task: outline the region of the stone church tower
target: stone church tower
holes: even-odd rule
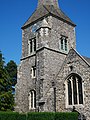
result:
[[[86,57],[82,57],[76,50],[75,29],[75,24],[71,21],[69,17],[64,14],[60,8],[59,10],[58,0],[38,0],[38,5],[36,10],[35,11],[22,27],[22,55],[21,62],[18,68],[18,78],[16,88],[16,96],[15,101],[16,99],[16,111],[23,112],[36,111],[40,112],[41,111],[47,111],[52,112],[59,111],[57,112],[64,111],[62,112],[67,111],[71,112],[74,110],[78,112],[79,114],[79,118],[84,118],[88,120],[90,120],[90,82],[89,84],[90,78],[90,59]]]

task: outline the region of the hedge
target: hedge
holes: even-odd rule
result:
[[[26,114],[19,114],[19,115],[16,120],[28,120],[26,118]]]
[[[48,112],[43,112],[37,113],[33,112],[35,113],[28,113],[27,118],[27,120],[54,120],[54,115],[56,114]]]
[[[65,112],[67,113],[61,112],[63,113],[56,113],[55,116],[55,120],[78,120],[78,113],[70,112],[72,113],[68,112]]]
[[[16,120],[17,116],[18,118],[18,113],[10,112],[0,112],[0,120]]]
[[[54,113],[50,113],[50,112],[45,113],[47,112],[43,112],[39,113],[28,113],[27,116],[27,120],[78,120],[78,113],[70,112],[64,113],[66,112],[59,113],[61,112],[56,113],[58,112]]]
[[[26,114],[20,114],[16,112],[0,112],[0,120],[26,120]]]
[[[61,113],[57,112],[59,113],[55,112],[57,113],[45,112],[38,112],[40,113],[36,112],[32,112],[25,114],[20,114],[16,112],[0,112],[0,120],[78,120],[78,113],[73,113],[75,112],[70,113],[70,112],[67,113],[63,112]]]

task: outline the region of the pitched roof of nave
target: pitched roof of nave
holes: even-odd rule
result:
[[[71,48],[69,51],[68,55],[71,54],[70,56],[71,56],[75,53],[77,55],[90,67],[90,58],[89,58],[85,56],[80,55],[75,49]],[[74,56],[73,57],[74,59]]]
[[[44,18],[46,16],[50,15],[55,17],[59,19],[72,25],[72,26],[76,26],[71,20],[68,16],[66,16],[64,12],[60,9],[56,7],[55,7],[52,5],[42,5],[41,7],[37,7],[37,8],[34,12],[30,18],[29,16],[29,18],[22,27],[22,29],[28,26],[29,25],[34,23],[42,18]]]
[[[90,69],[90,58],[83,56],[80,55],[75,49],[71,48],[69,51],[69,52],[66,57],[61,67],[57,73],[54,78],[54,80],[56,80],[58,76],[61,72],[62,71],[64,66],[66,65],[64,64],[73,64],[71,63],[76,62],[76,56],[80,57],[82,60],[83,61],[86,63],[86,66],[87,64]]]

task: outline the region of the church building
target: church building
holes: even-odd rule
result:
[[[16,93],[15,97],[16,105],[15,110],[18,112],[28,112],[32,111],[39,112],[71,112],[76,111],[79,115],[78,120],[90,120],[90,58],[89,58],[82,56],[77,52],[76,47],[75,25],[69,17],[60,9],[58,4],[58,0],[38,0],[38,4],[36,9],[32,15],[25,23],[22,27],[22,56],[20,64],[18,68],[18,77],[16,87]]]

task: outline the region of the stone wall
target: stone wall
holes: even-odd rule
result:
[[[16,111],[20,112],[37,111],[55,111],[55,103],[56,105],[56,111],[60,112],[67,111],[72,111],[73,107],[73,106],[67,106],[66,95],[67,90],[66,92],[65,80],[66,81],[68,76],[73,73],[77,74],[82,78],[83,82],[84,90],[83,88],[84,98],[84,104],[82,105],[77,105],[75,106],[76,110],[80,113],[83,113],[86,117],[87,115],[87,120],[90,120],[90,65],[73,49],[77,49],[76,48],[75,27],[74,27],[65,21],[51,14],[48,15],[50,16],[45,17],[45,16],[38,20],[37,21],[36,23],[29,26],[29,25],[22,30],[22,55],[21,62],[18,68],[18,75],[16,89],[16,99],[15,97],[16,104],[16,108],[15,106]],[[35,90],[36,92],[36,109],[29,110],[29,100],[28,98],[30,90]],[[67,38],[68,46],[68,50],[69,51],[65,52],[60,51],[60,41],[61,35],[66,36]],[[28,54],[29,49],[28,42],[31,38],[36,37],[36,50],[33,54]],[[43,19],[45,19],[49,27],[48,31],[48,35],[45,35],[45,33],[41,36],[39,33],[41,28],[44,29],[46,28],[42,26],[41,27]],[[32,78],[31,75],[31,70],[32,66],[36,66],[36,78]],[[40,3],[40,0],[38,0],[38,5],[49,3],[49,1],[47,2],[47,0],[46,1],[44,0],[44,3]],[[56,103],[53,102],[55,102],[54,95],[54,88],[56,88]],[[36,25],[37,29],[35,32],[32,28]],[[58,3],[57,0],[55,6],[58,7]],[[72,70],[70,70],[70,66],[74,66]],[[50,4],[55,3],[51,0]],[[69,49],[74,48],[71,50]]]
[[[53,91],[52,82],[58,83],[57,82],[55,78],[59,71],[61,67],[66,56],[66,54],[61,52],[60,53],[60,48],[59,44],[61,35],[64,35],[68,37],[68,42],[69,48],[68,46],[69,50],[71,47],[76,48],[75,35],[75,31],[74,27],[54,17],[50,16],[47,17],[43,19],[46,19],[48,23],[51,28],[49,31],[49,35],[47,36],[38,36],[38,34],[37,32],[32,34],[32,29],[33,25],[30,26],[25,29],[22,30],[22,58],[20,66],[18,72],[18,78],[16,88],[16,102],[17,106],[16,107],[17,111],[21,112],[25,112],[29,111],[29,102],[28,97],[30,90],[36,90],[36,105],[37,105],[36,109],[40,108],[41,111],[54,111],[54,104]],[[35,37],[36,37],[36,39],[37,49],[35,53],[30,55],[28,53],[28,40],[34,37]],[[32,66],[35,66],[36,64],[36,79],[32,79],[31,76],[31,70]],[[37,27],[41,27],[38,25],[40,25],[42,21],[38,21],[36,24],[37,24]],[[39,106],[39,103],[42,101],[46,103],[41,106]],[[45,44],[42,44],[43,43]],[[63,101],[63,98],[62,99]]]
[[[35,90],[36,88],[35,84],[36,80],[33,78],[32,80],[31,75],[31,69],[33,65],[34,67],[35,63],[35,56],[34,56],[30,58],[28,58],[26,59],[21,61],[21,64],[18,71],[18,78],[16,86],[16,106],[17,104],[16,109],[20,109],[15,111],[24,112],[30,111],[29,110],[29,102],[28,98],[30,90]]]
[[[44,49],[44,74],[43,79],[44,77],[43,82],[43,95],[42,99],[45,101],[44,110],[45,111],[53,111],[53,95],[52,82],[56,82],[54,81],[53,81],[55,76],[58,72],[62,64],[64,59],[65,59],[65,55],[58,53],[60,52],[49,50],[51,49],[45,48]]]
[[[60,111],[72,111],[73,107],[74,106],[69,106],[68,108],[66,104],[65,85],[65,81],[68,79],[66,79],[70,74],[74,73],[79,75],[82,79],[84,87],[83,91],[84,95],[84,104],[82,105],[77,105],[75,106],[76,110],[80,113],[83,113],[87,118],[87,120],[89,120],[90,118],[90,108],[89,104],[90,98],[90,89],[89,91],[90,86],[89,81],[90,83],[90,67],[84,59],[76,53],[72,51],[70,51],[72,52],[68,54],[65,61],[63,66],[58,75],[57,80],[56,88],[57,90],[56,94],[57,94],[56,100],[57,102],[56,101],[57,105],[57,109],[58,113]],[[73,66],[73,70],[71,71],[70,72],[69,66]]]
[[[52,17],[52,26],[51,35],[50,44],[50,48],[52,48],[56,49],[60,51],[59,43],[61,35],[63,35],[69,38],[67,39],[68,41],[68,46],[69,44],[68,48],[70,51],[71,47],[75,49],[76,49],[76,41],[75,32],[75,28],[67,23],[64,22],[54,17]]]
[[[39,0],[38,1],[38,7],[40,7],[42,5],[54,5],[55,7],[59,7],[58,2],[58,0],[41,0],[43,1]]]
[[[71,47],[75,49],[76,49],[76,43],[75,32],[75,28],[67,23],[64,22],[54,17],[50,16],[49,16],[44,19],[46,19],[48,23],[51,28],[51,30],[49,30],[49,35],[47,37],[43,36],[39,36],[39,38],[37,32],[36,33],[32,33],[32,27],[36,24],[37,28],[39,28],[42,22],[43,21],[38,21],[38,22],[33,25],[32,25],[27,28],[23,30],[22,31],[22,58],[27,57],[28,55],[28,40],[36,36],[37,42],[37,48],[38,50],[40,46],[40,48],[46,46],[47,46],[52,49],[60,51],[60,39],[61,35],[63,35],[67,37],[68,37],[68,51],[69,51]]]

